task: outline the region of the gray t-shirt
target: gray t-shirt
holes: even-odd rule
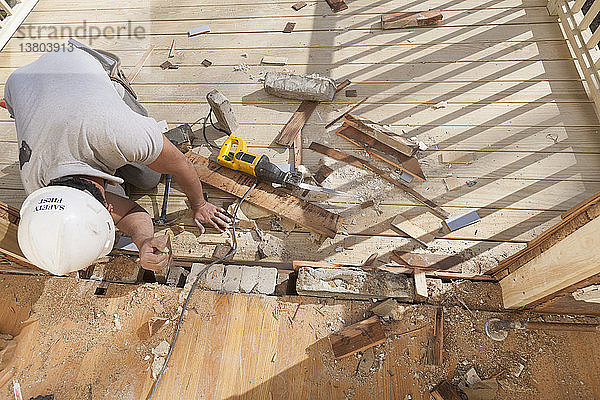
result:
[[[15,118],[22,181],[27,194],[47,185],[53,179],[69,175],[85,175],[103,178],[114,183],[123,183],[122,179],[113,176],[117,169],[131,162],[149,164],[156,160],[162,150],[163,142],[161,126],[153,118],[145,117],[132,111],[121,98],[102,66],[94,57],[83,51],[75,48],[70,51],[46,53],[36,61],[13,72],[6,82],[4,95],[8,109]]]

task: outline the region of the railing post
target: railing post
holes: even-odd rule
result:
[[[559,5],[558,3],[562,0],[548,0],[547,8],[550,15],[557,15],[558,13],[558,9]]]

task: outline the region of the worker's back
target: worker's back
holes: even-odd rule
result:
[[[16,70],[9,78],[5,87],[5,97],[9,110],[14,117],[16,123],[22,181],[27,193],[46,185],[53,179],[68,175],[81,175],[96,176],[117,182],[121,180],[113,176],[116,169],[128,163],[136,161],[147,164],[155,160],[162,148],[162,130],[154,119],[142,116],[131,110],[121,98],[105,71],[96,59],[82,50],[72,48],[68,50],[44,54],[35,62]]]

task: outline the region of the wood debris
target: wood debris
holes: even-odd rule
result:
[[[160,65],[161,69],[165,70],[168,69],[178,69],[179,67],[180,66],[171,63],[171,62],[167,60],[161,64]]]
[[[382,29],[412,28],[413,27],[430,26],[435,25],[442,21],[443,16],[440,10],[428,10],[430,11],[414,12],[405,12],[390,14],[382,14],[381,19]]]
[[[307,3],[303,1],[301,1],[296,3],[291,7],[296,11],[298,11],[303,8],[307,5]]]
[[[210,67],[212,64],[211,60],[205,59],[201,62],[202,65],[206,67]]]
[[[332,11],[335,13],[342,11],[348,8],[347,4],[342,0],[326,0]]]
[[[295,29],[296,23],[290,22],[288,22],[284,28],[283,31],[283,33],[291,33]]]
[[[382,343],[387,339],[382,325],[377,316],[374,316],[345,328],[344,329],[329,336],[329,340],[334,354],[337,359],[344,358]]]

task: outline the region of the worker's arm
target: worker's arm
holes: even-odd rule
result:
[[[143,268],[155,271],[161,271],[168,263],[169,257],[166,238],[154,237],[154,229],[152,220],[150,216],[144,209],[134,202],[130,200],[109,192],[105,192],[105,197],[108,204],[108,208],[117,228],[125,234],[131,237],[133,241],[139,250],[140,262]]]
[[[163,174],[168,174],[172,175],[189,199],[193,213],[195,222],[203,234],[205,230],[203,225],[208,224],[221,232],[225,229],[229,228],[231,221],[224,209],[215,206],[204,199],[202,186],[194,167],[190,161],[163,135],[163,148],[157,159],[152,163],[147,165],[152,169]]]

